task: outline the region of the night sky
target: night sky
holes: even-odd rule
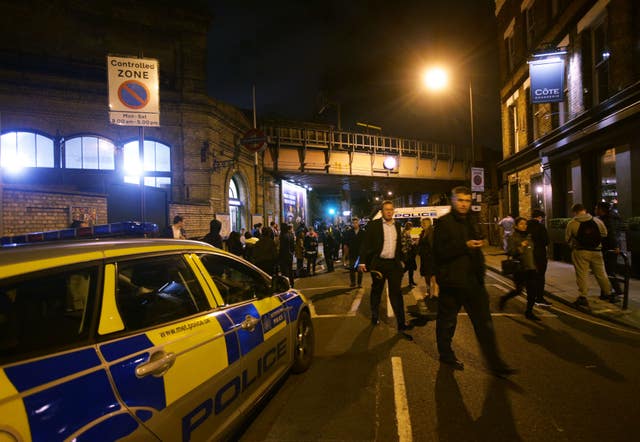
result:
[[[335,105],[318,114],[321,103],[341,103],[342,129],[355,130],[357,121],[382,126],[383,134],[470,145],[468,88],[470,78],[473,86],[476,144],[500,149],[500,131],[498,90],[497,43],[493,0],[393,1],[330,0],[264,1],[225,1],[211,0],[210,5],[214,17],[209,37],[208,92],[213,97],[244,109],[251,109],[251,89],[255,83],[258,118],[272,117],[337,124]],[[422,68],[432,64],[445,65],[452,75],[449,90],[437,94],[426,92],[421,83]]]

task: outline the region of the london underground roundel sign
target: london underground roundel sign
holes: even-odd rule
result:
[[[267,143],[267,138],[264,132],[258,129],[254,128],[246,132],[244,136],[240,141],[243,146],[249,150],[253,152],[260,152],[266,147]]]

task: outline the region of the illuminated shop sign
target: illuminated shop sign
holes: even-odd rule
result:
[[[531,100],[533,104],[555,102],[562,102],[564,98],[564,60],[555,56],[554,58],[539,60],[529,62],[529,67],[531,83]]]

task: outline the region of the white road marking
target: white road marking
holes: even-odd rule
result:
[[[412,433],[410,416],[403,371],[402,361],[400,357],[391,357],[392,366],[392,370],[394,385],[394,399],[396,412],[398,436],[400,442],[412,442]]]
[[[351,306],[350,310],[348,314],[352,315],[356,314],[359,307],[364,294],[364,290],[361,288],[357,290],[357,294]]]
[[[511,289],[500,284],[488,284],[486,285],[492,286],[506,293],[510,291]]]

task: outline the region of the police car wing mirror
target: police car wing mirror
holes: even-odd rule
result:
[[[276,275],[272,277],[272,289],[273,293],[280,293],[288,291],[291,288],[289,279],[283,275]]]

